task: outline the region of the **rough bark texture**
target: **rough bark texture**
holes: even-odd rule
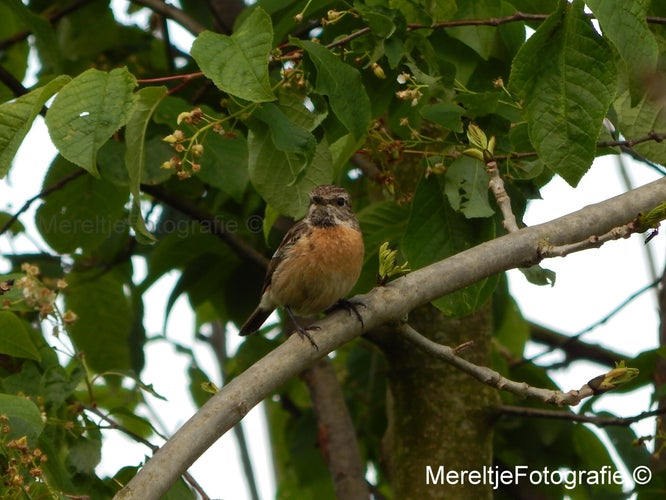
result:
[[[439,466],[444,466],[447,471],[480,470],[492,464],[492,430],[490,422],[490,410],[499,402],[496,391],[437,359],[430,357],[393,335],[386,335],[382,343],[389,363],[389,426],[384,445],[394,498],[447,499],[492,498],[492,491],[489,486],[427,484],[426,477],[427,466],[436,476]],[[491,307],[487,304],[474,314],[460,319],[447,318],[432,306],[422,307],[410,314],[409,324],[432,340],[451,346],[456,346],[471,340],[476,343],[465,352],[465,357],[474,363],[486,365],[490,364]]]

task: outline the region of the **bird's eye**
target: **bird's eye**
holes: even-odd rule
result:
[[[344,206],[347,202],[345,198],[343,197],[337,197],[335,201],[337,205],[341,207]]]

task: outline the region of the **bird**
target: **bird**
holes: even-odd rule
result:
[[[261,293],[260,303],[239,330],[239,335],[246,336],[259,330],[270,314],[278,307],[282,307],[294,323],[297,333],[309,340],[313,347],[318,350],[318,346],[308,331],[320,328],[315,326],[305,328],[300,325],[295,316],[310,316],[327,311],[337,304],[352,309],[362,324],[362,318],[355,306],[360,304],[344,300],[359,278],[363,262],[364,247],[360,225],[352,209],[350,195],[345,189],[334,185],[321,185],[314,188],[309,195],[309,207],[305,217],[293,225],[286,234],[269,262]]]

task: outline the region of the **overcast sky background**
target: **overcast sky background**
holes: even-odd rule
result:
[[[573,334],[595,323],[630,295],[652,281],[645,259],[644,236],[636,234],[629,239],[608,243],[601,248],[545,261],[543,266],[558,272],[555,287],[539,287],[529,284],[519,271],[508,272],[511,290],[525,317],[560,332]],[[167,434],[171,434],[194,413],[195,408],[189,397],[187,370],[190,358],[177,353],[168,341],[150,342],[146,355],[146,366],[140,378],[167,398],[166,402],[148,397]],[[543,199],[530,203],[525,221],[529,226],[545,222],[626,191],[618,172],[616,157],[605,157],[597,160],[575,190],[557,177],[541,191]],[[658,346],[658,323],[656,290],[651,290],[635,300],[609,321],[585,335],[582,340],[603,345],[631,357],[642,351]],[[55,153],[40,116],[18,154],[8,178],[0,180],[0,210],[14,213],[28,198],[41,191],[41,180]],[[232,433],[228,433],[210,448],[189,470],[212,498],[244,499],[249,497]],[[185,346],[191,346],[200,365],[217,385],[221,383],[217,374],[217,363],[208,347],[194,340],[194,319],[186,299],[181,297],[171,312],[165,332],[167,338]],[[273,498],[275,494],[267,436],[261,407],[256,407],[242,421],[247,431],[261,498]],[[128,439],[117,431],[104,432],[104,459],[98,470],[100,474],[113,474],[123,466],[142,463],[151,453],[147,448]],[[146,296],[146,328],[150,337],[163,333],[163,320],[168,296],[178,278],[177,272],[170,272],[154,285]],[[620,416],[632,416],[648,408],[652,391],[647,389],[631,395],[604,394],[594,404],[595,411],[608,410]],[[47,249],[32,224],[38,201],[21,219],[34,241],[22,235],[11,245],[7,237],[0,237],[0,254]],[[604,371],[591,363],[576,363],[568,369],[555,372],[554,377],[564,390],[575,389]],[[632,186],[642,185],[658,178],[658,174],[644,165],[626,159]],[[663,272],[666,252],[666,236],[661,234],[648,243],[656,258],[657,273]],[[183,50],[189,51],[192,37],[173,25],[173,37]],[[641,435],[654,433],[654,419],[633,426]],[[127,1],[113,0],[115,12],[123,20]],[[143,261],[137,257],[134,261],[138,281],[146,273]],[[233,333],[229,338],[228,348],[231,355],[241,341]],[[133,17],[135,23],[146,26],[146,13]],[[539,361],[547,364],[559,355],[553,354]],[[0,272],[5,272],[9,265],[0,258]],[[539,349],[533,345],[528,352],[529,356],[539,353]],[[28,79],[25,83],[29,86],[35,82]]]

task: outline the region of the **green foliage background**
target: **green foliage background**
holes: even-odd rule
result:
[[[285,231],[285,217],[302,217],[312,187],[335,182],[351,191],[366,242],[366,263],[355,293],[375,286],[378,246],[387,240],[415,270],[504,232],[482,162],[462,155],[469,146],[465,131],[472,122],[497,141],[495,153],[518,220],[530,199],[556,174],[575,187],[598,155],[621,152],[616,137],[637,140],[633,151],[655,164],[666,164],[665,3],[655,0],[615,0],[593,1],[467,0],[259,1],[229,19],[212,14],[204,1],[179,2],[197,36],[189,55],[167,44],[158,15],[146,29],[117,22],[107,1],[5,0],[0,6],[0,178],[11,172],[13,159],[36,118],[42,114],[58,154],[43,180],[35,178],[35,190],[44,194],[33,221],[49,249],[41,255],[4,255],[12,267],[0,280],[14,283],[0,298],[0,414],[8,418],[9,431],[0,438],[3,498],[20,498],[24,487],[11,481],[7,471],[21,452],[43,472],[21,471],[33,497],[85,494],[107,499],[134,474],[138,464],[128,464],[112,479],[94,473],[103,451],[96,413],[108,411],[119,424],[144,439],[155,435],[153,422],[134,413],[151,387],[140,382],[146,344],[143,294],[162,274],[175,269],[181,274],[167,304],[167,315],[178,297],[185,294],[196,316],[196,325],[241,323],[255,305],[265,262]],[[608,428],[609,445],[587,428],[565,421],[502,419],[496,426],[493,464],[583,468],[651,464],[648,448],[634,444],[631,428]],[[280,498],[331,498],[331,479],[317,447],[313,409],[303,385],[293,380],[267,405]],[[386,428],[386,359],[369,341],[341,348],[332,361],[342,383],[365,461],[377,471],[374,487],[388,498],[393,494],[380,444]],[[510,358],[521,359],[531,330],[508,293],[504,277],[495,276],[433,302],[447,316],[463,317],[492,302],[494,318],[494,368],[507,376],[541,387],[555,387],[545,369],[531,364],[512,366]],[[250,337],[222,368],[227,377],[235,376],[280,342],[282,337]],[[545,497],[608,498],[622,495],[619,487],[536,487]],[[661,349],[634,360],[644,374],[631,389],[649,385]],[[53,330],[70,338],[76,353],[58,357],[51,346]],[[207,379],[192,360],[192,396],[199,405],[206,399],[199,382]],[[31,53],[39,60],[38,82],[28,90],[22,86]],[[137,281],[131,257],[144,258],[148,276]],[[666,477],[660,472],[640,498],[663,488]],[[182,481],[170,492],[173,498],[194,497]],[[19,221],[1,229],[10,238],[26,230]],[[543,405],[502,395],[503,402],[537,408]],[[187,234],[163,230],[187,220]],[[27,450],[7,445],[25,435]],[[1,212],[0,225],[11,223],[11,213]],[[606,118],[614,125],[615,138],[602,125]],[[141,9],[144,2],[130,2],[130,10]],[[236,221],[234,227],[220,227],[219,221]],[[36,448],[49,457],[41,464]]]

